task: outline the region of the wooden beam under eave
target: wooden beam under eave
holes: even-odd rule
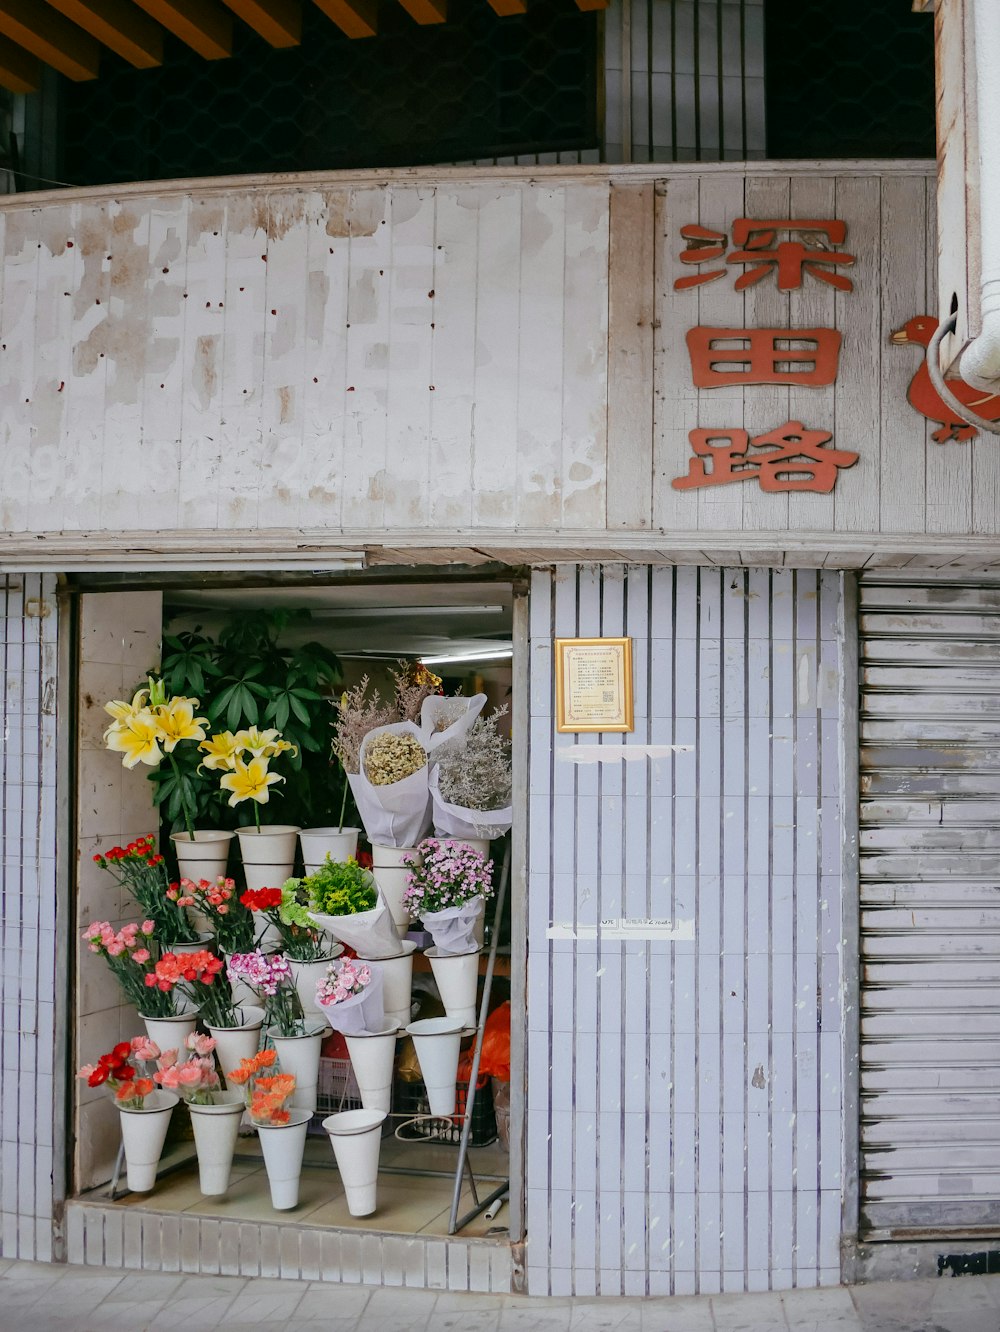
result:
[[[301,44],[302,18],[300,0],[223,0],[224,4],[239,18],[249,26],[272,47],[282,49]]]
[[[374,36],[377,32],[377,0],[314,0],[315,5],[350,38],[361,38]]]
[[[94,39],[46,5],[34,0],[0,0],[0,34],[75,82],[97,78],[101,48]]]
[[[206,60],[224,59],[232,54],[232,16],[213,0],[134,0],[147,14]]]
[[[47,0],[50,5],[102,44],[120,56],[135,68],[153,68],[161,65],[163,56],[163,29],[125,0]]]
[[[528,0],[489,0],[490,5],[499,16],[503,17],[527,13],[528,7]]]
[[[41,81],[41,66],[38,60],[13,42],[0,36],[0,86],[14,93],[24,94],[38,91]]]
[[[447,0],[399,0],[399,2],[407,12],[418,24],[425,25],[444,23],[447,18]]]
[[[596,11],[605,9],[609,7],[610,0],[576,0],[577,7],[582,11]]]

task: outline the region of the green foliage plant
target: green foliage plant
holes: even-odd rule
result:
[[[293,758],[289,750],[280,806],[267,805],[261,811],[266,821],[321,827],[336,819],[340,793],[332,791],[323,722],[342,675],[339,659],[319,642],[309,642],[293,649],[282,645],[281,636],[289,626],[309,621],[307,611],[262,610],[230,616],[213,638],[197,629],[164,634],[160,671],[167,693],[196,696],[207,701],[204,710],[213,732],[275,727],[297,751]],[[185,807],[192,813],[194,826],[233,828],[245,817],[241,811],[230,811],[215,775],[198,766],[202,756],[194,745],[177,747],[175,767],[161,766],[150,773],[155,798],[169,831],[183,827]]]
[[[344,862],[333,862],[328,854],[321,868],[301,881],[302,887],[308,891],[311,909],[318,913],[333,916],[352,915],[372,909],[377,905],[378,898],[375,880],[371,872],[363,868],[352,858]]]

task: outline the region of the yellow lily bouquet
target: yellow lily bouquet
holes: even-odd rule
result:
[[[286,779],[268,770],[270,761],[286,751],[294,757],[298,748],[281,738],[280,732],[275,729],[260,730],[254,727],[234,733],[227,731],[213,735],[210,740],[203,740],[198,749],[205,754],[200,766],[208,770],[222,771],[219,787],[230,792],[228,803],[232,808],[246,800],[252,800],[256,825],[260,829],[259,805],[268,803],[271,786]]]
[[[209,719],[194,715],[200,704],[198,699],[179,696],[167,697],[163,681],[150,676],[147,687],[137,691],[130,702],[115,699],[104,705],[113,720],[103,735],[107,749],[122,754],[123,767],[133,769],[140,764],[158,768],[165,756],[174,766],[186,830],[194,837],[191,801],[184,796],[190,790],[190,780],[179,773],[173,753],[179,743],[194,740],[204,755],[199,768],[221,771],[220,788],[230,792],[228,803],[233,807],[248,799],[253,801],[256,824],[260,828],[259,805],[268,803],[270,787],[285,778],[268,770],[271,760],[283,753],[297,754],[297,747],[282,739],[278,729],[259,730],[254,727],[234,733],[227,731],[206,738]]]
[[[104,733],[105,744],[110,751],[121,753],[123,766],[131,770],[140,764],[158,768],[165,755],[177,770],[173,756],[176,746],[186,740],[203,741],[209,723],[206,718],[194,716],[200,700],[181,696],[167,697],[163,681],[148,677],[148,687],[137,691],[130,702],[114,699],[103,706],[113,720]],[[187,830],[193,837],[193,827],[189,805],[183,801],[183,812]]]

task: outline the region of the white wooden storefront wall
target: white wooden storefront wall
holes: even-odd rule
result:
[[[905,397],[921,351],[889,344],[889,331],[933,308],[933,175],[922,164],[828,165],[824,172],[764,164],[750,173],[702,166],[410,172],[273,181],[125,187],[114,196],[73,190],[40,202],[19,197],[0,204],[3,303],[0,315],[0,430],[6,463],[0,485],[0,556],[73,559],[243,550],[249,545],[301,554],[363,548],[372,561],[536,561],[600,556],[700,563],[854,567],[885,560],[990,563],[1000,527],[1000,456],[990,440],[940,446]],[[779,294],[772,277],[740,294],[729,278],[698,290],[674,291],[685,223],[721,229],[740,216],[836,217],[846,222],[854,292],[838,293],[807,275],[801,290]],[[834,433],[834,445],[862,454],[830,494],[765,495],[753,482],[679,493],[669,483],[687,471],[692,426],[770,428],[791,417]],[[684,333],[695,324],[838,327],[845,335],[838,382],[827,390],[756,387],[694,391]]]
[[[981,578],[964,582],[874,575],[860,580],[862,686],[861,915],[862,940],[861,1053],[862,1234],[874,1237],[944,1235],[951,1229],[995,1227],[1000,1218],[1000,1084],[997,988],[1000,981],[1000,908],[997,904],[1000,786],[1000,582]]]
[[[840,575],[816,572],[558,566],[533,577],[530,616],[530,810],[528,860],[527,1272],[529,1293],[635,1295],[814,1286],[840,1281],[843,1092],[839,654]],[[625,738],[554,733],[552,637],[623,634],[635,640],[636,727]],[[678,940],[624,942],[606,936],[611,920],[671,918]],[[672,757],[623,759],[627,752],[675,744],[692,747]],[[577,932],[577,939],[547,937],[553,925]]]

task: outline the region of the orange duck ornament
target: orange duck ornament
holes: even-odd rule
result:
[[[950,440],[967,441],[977,437],[977,429],[957,416],[943,401],[932,384],[924,357],[910,382],[907,393],[908,400],[915,410],[929,420],[943,423],[942,427],[932,433],[932,438],[940,444]],[[984,394],[983,390],[972,387],[959,377],[946,376],[945,384],[958,401],[986,420],[1000,420],[1000,395]],[[940,321],[928,314],[911,318],[903,327],[891,333],[891,341],[898,345],[917,345],[926,349]]]

